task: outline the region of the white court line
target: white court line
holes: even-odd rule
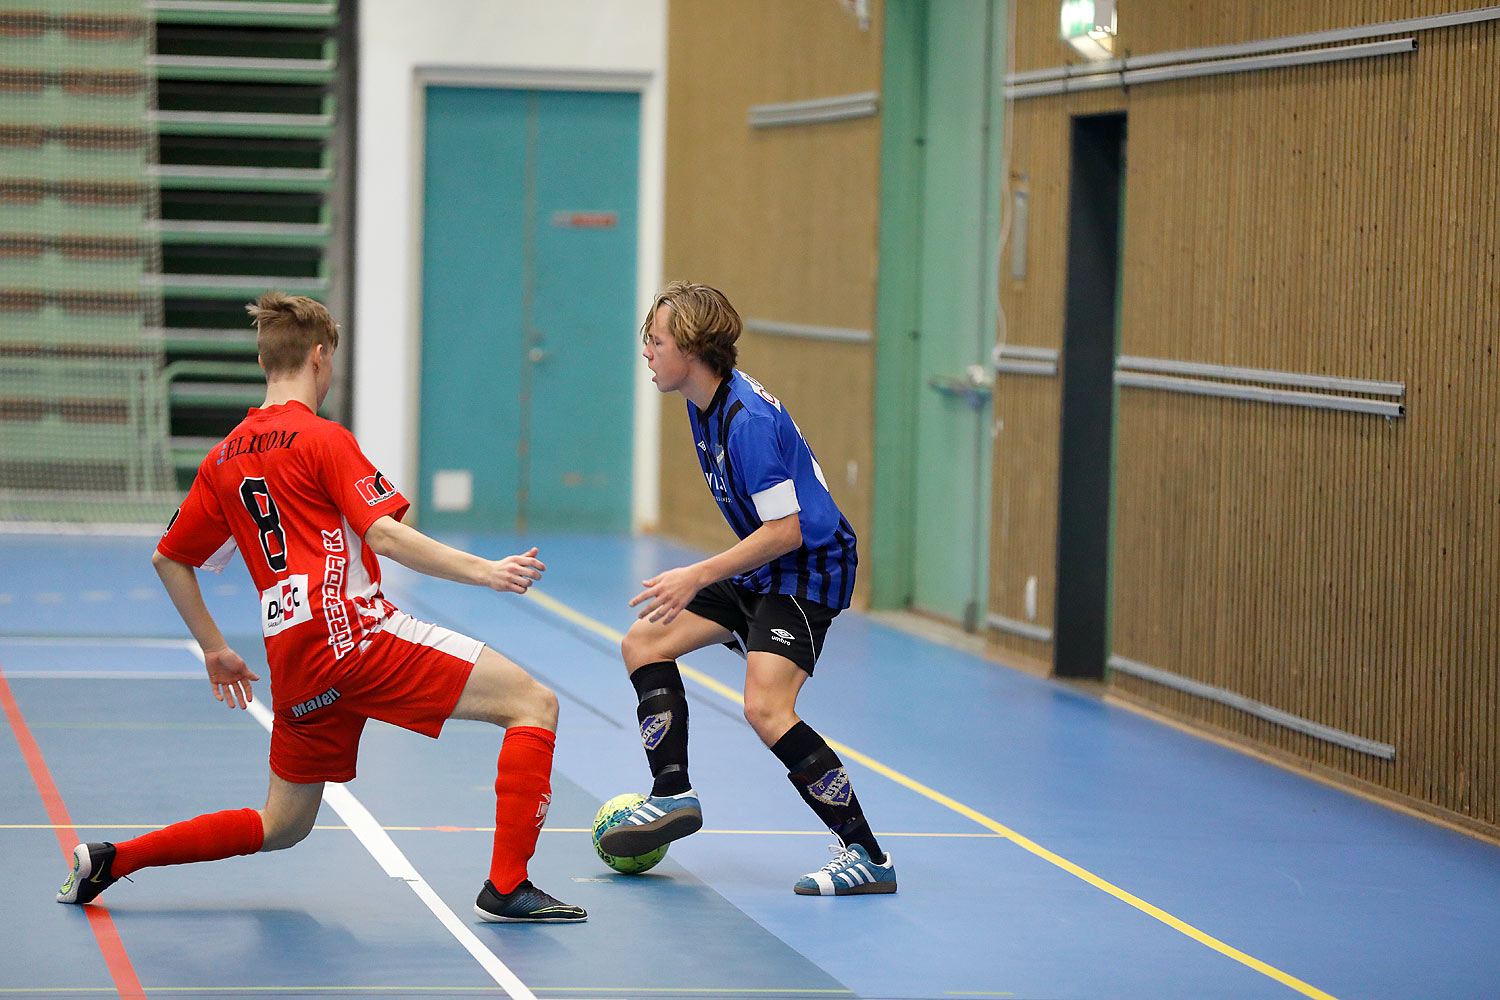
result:
[[[0,635],[0,648],[8,644],[34,646],[75,646],[83,645],[128,646],[140,648],[181,649],[189,652],[202,663],[202,653],[196,641],[164,638],[87,637]],[[185,670],[60,670],[41,669],[7,671],[7,676],[36,679],[170,679],[195,678],[202,676]]]
[[[0,634],[0,643],[12,643],[30,645],[49,645],[68,646],[93,645],[183,649],[193,653],[202,662],[201,651],[195,641],[172,638],[137,637],[32,635],[14,634]]]
[[[203,676],[191,671],[80,670],[76,671],[62,670],[22,670],[6,670],[6,677],[38,679],[101,680],[131,679],[152,680],[158,679],[167,680],[199,679]]]
[[[119,523],[27,522],[0,521],[0,535],[43,535],[98,536],[122,535],[137,537],[160,537],[163,532],[162,524]]]

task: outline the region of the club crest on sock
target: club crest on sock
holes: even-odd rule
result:
[[[828,804],[841,807],[849,805],[852,793],[852,788],[845,768],[841,767],[826,772],[821,778],[807,786],[807,793],[815,799]]]
[[[671,726],[673,713],[669,710],[646,717],[641,722],[640,730],[642,742],[646,750],[650,751],[655,750]]]

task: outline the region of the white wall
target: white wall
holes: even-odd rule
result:
[[[416,81],[418,70],[512,76],[517,84],[542,89],[582,73],[625,74],[641,80],[641,138],[637,314],[642,316],[661,280],[665,111],[666,0],[421,0],[362,0],[360,7],[356,262],[354,317],[353,428],[366,452],[397,488],[414,501],[418,493],[419,265],[421,135]],[[660,408],[643,362],[637,365],[632,515],[637,527],[654,525],[657,519]]]

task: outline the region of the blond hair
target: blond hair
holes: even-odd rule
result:
[[[247,304],[246,308],[257,328],[257,348],[262,365],[268,376],[292,374],[302,367],[314,346],[319,343],[327,345],[331,351],[339,345],[338,326],[321,303],[305,296],[289,296],[273,289],[261,295],[256,302]]]
[[[643,343],[649,339],[651,326],[657,310],[664,305],[671,306],[671,311],[667,326],[679,350],[684,354],[696,356],[721,377],[730,376],[737,359],[737,342],[742,330],[742,322],[737,312],[722,292],[710,286],[684,281],[673,281],[656,294],[641,329]]]

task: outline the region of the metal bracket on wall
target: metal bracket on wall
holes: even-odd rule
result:
[[[1005,80],[1007,98],[1027,97],[1140,82],[1151,82],[1168,77],[1132,78],[1127,73],[1164,66],[1174,71],[1185,64],[1210,65],[1216,60],[1225,60],[1215,72],[1231,72],[1249,69],[1267,68],[1266,64],[1251,65],[1249,60],[1231,58],[1270,53],[1289,55],[1307,55],[1288,50],[1375,37],[1430,30],[1500,19],[1500,4],[1466,11],[1419,17],[1217,46],[1201,47],[1140,55],[1084,65],[1070,64],[1009,74]],[[1401,43],[1411,43],[1397,51],[1415,49],[1414,39],[1400,39]],[[1364,50],[1357,54],[1383,54]],[[1178,73],[1178,77],[1203,73]],[[1319,52],[1333,52],[1339,50],[1324,49]],[[1352,57],[1346,52],[1339,59]]]
[[[1230,74],[1276,68],[1317,64],[1412,52],[1416,50],[1416,40],[1410,37],[1383,41],[1218,60],[1179,63],[1145,69],[1129,69],[1108,73],[1094,73],[1038,83],[1021,84],[1005,87],[1005,97],[1012,100],[1089,90],[1125,87],[1205,76]]]
[[[1039,642],[1048,643],[1052,641],[1052,629],[1034,623],[1021,621],[992,612],[986,616],[986,623],[992,628],[999,631],[1009,633]]]
[[[991,365],[995,372],[1000,373],[1056,376],[1059,354],[1058,349],[1002,343],[996,345],[992,350]]]
[[[1114,378],[1116,385],[1308,407],[1367,413],[1393,418],[1405,417],[1405,382],[1360,379],[1133,356],[1119,356]],[[1373,399],[1368,396],[1394,397],[1394,401],[1386,399]]]
[[[848,328],[781,322],[746,317],[743,321],[745,329],[762,334],[812,340],[821,340],[857,343],[869,343],[873,338],[870,330],[864,329]]]
[[[749,127],[761,128],[810,124],[875,116],[879,109],[879,94],[875,90],[845,95],[788,102],[756,105],[749,107],[747,115]]]
[[[1393,418],[1405,417],[1405,382],[1341,377],[1156,358],[1122,355],[1116,359],[1115,384],[1122,386],[1372,414]],[[1053,376],[1058,375],[1059,350],[1051,348],[998,343],[992,350],[991,366],[996,373]]]
[[[1118,655],[1110,655],[1107,666],[1114,670],[1238,709],[1251,715],[1315,738],[1387,760],[1395,759],[1395,746],[1359,736],[1297,716],[1228,690],[1191,679],[1169,671],[1137,662]]]

